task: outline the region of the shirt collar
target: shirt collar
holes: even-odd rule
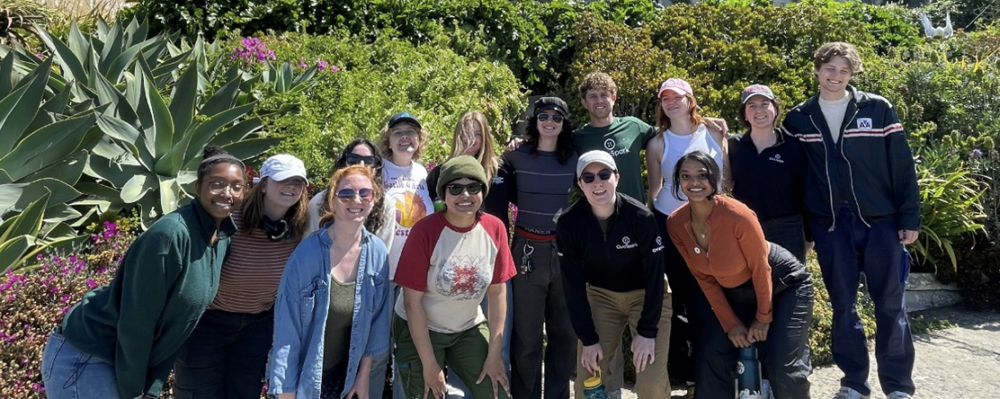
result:
[[[197,218],[199,226],[202,232],[206,237],[210,237],[215,234],[217,228],[215,219],[209,215],[197,198],[191,201],[191,205],[194,210],[195,217]],[[218,239],[229,238],[237,231],[237,227],[231,216],[227,216],[218,227]]]

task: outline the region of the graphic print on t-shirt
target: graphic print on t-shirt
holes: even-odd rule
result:
[[[396,210],[396,221],[401,227],[410,228],[418,221],[427,215],[427,210],[423,200],[416,192],[410,191],[399,193],[393,197],[393,203]]]
[[[489,260],[483,255],[462,254],[448,256],[442,263],[438,269],[438,273],[435,280],[435,288],[442,296],[463,300],[477,299],[487,289],[492,279],[490,266],[485,263]]]

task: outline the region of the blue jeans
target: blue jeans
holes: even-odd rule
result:
[[[47,399],[111,398],[119,398],[116,382],[116,374],[113,365],[81,352],[67,342],[57,327],[49,336],[43,354],[41,369],[42,381],[45,387]]]
[[[263,386],[263,377],[273,337],[274,309],[255,314],[226,312],[221,310],[207,310],[200,319],[197,326],[182,348],[175,363],[175,374],[174,391],[176,399],[260,399]]]
[[[869,292],[874,303],[876,318],[876,356],[880,384],[885,393],[900,391],[913,395],[915,388],[912,375],[915,354],[904,299],[904,287],[909,268],[908,254],[899,242],[898,228],[892,219],[867,220],[870,226],[856,216],[848,205],[844,204],[839,211],[834,231],[829,231],[830,219],[811,218],[811,225],[815,238],[817,255],[826,287],[829,292],[833,310],[832,333],[832,353],[834,361],[845,374],[840,384],[866,395],[870,394],[871,389],[868,383],[869,359],[863,327],[857,312],[857,296],[861,272],[865,274]]]

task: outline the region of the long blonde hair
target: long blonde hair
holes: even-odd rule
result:
[[[377,203],[381,196],[381,181],[375,181],[374,174],[370,168],[360,165],[353,165],[336,170],[329,180],[326,199],[326,208],[328,212],[321,216],[319,224],[322,225],[333,220],[335,216],[334,207],[334,201],[338,201],[336,191],[341,181],[348,176],[357,174],[366,177],[372,184],[372,188],[374,192],[374,196],[372,200],[373,204]]]
[[[486,181],[490,182],[497,171],[499,166],[498,158],[495,153],[495,146],[489,123],[485,115],[479,111],[470,111],[463,114],[460,118],[455,130],[453,141],[451,158],[461,155],[465,155],[465,151],[467,147],[467,142],[474,142],[475,138],[474,127],[473,123],[478,123],[482,131],[482,142],[478,153],[474,156],[481,164],[486,174]]]

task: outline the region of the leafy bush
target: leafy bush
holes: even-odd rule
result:
[[[50,332],[62,319],[63,315],[91,289],[107,283],[113,278],[119,262],[125,250],[134,237],[133,231],[124,229],[112,222],[107,222],[91,236],[89,245],[77,250],[60,249],[37,255],[30,267],[16,271],[10,270],[3,274],[0,285],[0,366],[4,371],[4,378],[0,379],[0,398],[44,398],[40,372],[40,364],[45,343]]]
[[[287,60],[313,62],[323,59],[338,66],[338,73],[320,73],[314,78],[316,84],[300,92],[277,96],[261,101],[265,108],[273,102],[295,102],[300,104],[298,115],[264,117],[264,129],[284,141],[272,149],[270,153],[287,152],[304,159],[312,181],[320,188],[329,176],[329,169],[343,145],[358,137],[366,137],[376,141],[381,130],[392,113],[407,110],[417,116],[430,133],[421,162],[441,163],[449,154],[454,129],[460,114],[472,110],[482,110],[490,120],[496,142],[505,143],[518,113],[524,108],[524,100],[518,82],[506,67],[493,62],[467,59],[442,46],[413,44],[398,39],[380,38],[371,45],[352,37],[338,37],[289,34],[282,37],[264,37],[268,48],[274,50],[278,61]]]

